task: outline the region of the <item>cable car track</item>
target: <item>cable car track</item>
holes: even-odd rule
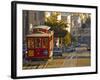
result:
[[[37,60],[25,63],[28,65],[24,66],[23,65],[23,69],[43,69],[48,68],[59,67],[57,68],[62,67],[68,67],[77,66],[77,60],[83,59],[84,60],[92,58],[89,56],[91,55],[86,55],[88,54],[84,55],[78,54],[79,55],[75,54],[68,54],[65,56],[53,56],[53,58],[52,59],[40,60],[35,61]]]

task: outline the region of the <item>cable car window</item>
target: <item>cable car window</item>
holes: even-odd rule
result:
[[[43,42],[42,47],[44,48],[48,48],[48,38],[43,38],[42,40]]]
[[[41,38],[36,38],[34,39],[35,43],[35,48],[41,48]]]
[[[28,48],[34,48],[34,42],[32,38],[29,38],[28,41]]]

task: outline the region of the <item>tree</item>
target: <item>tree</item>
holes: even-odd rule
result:
[[[70,46],[71,44],[71,35],[68,31],[66,35],[64,38],[64,43],[66,46]]]
[[[46,18],[45,25],[50,26],[52,28],[50,29],[54,31],[54,35],[57,39],[58,38],[59,43],[58,41],[59,44],[61,41],[61,44],[58,45],[62,45],[62,43],[63,41],[62,40],[64,39],[61,39],[65,37],[65,42],[66,44],[70,44],[71,43],[70,40],[71,42],[70,35],[69,33],[67,36],[67,32],[69,32],[63,28],[66,28],[67,27],[67,23],[63,20],[58,20],[58,17],[60,14],[56,12],[54,13],[53,13],[48,17]],[[68,42],[67,43],[67,41],[68,41]]]
[[[58,29],[62,29],[66,27],[67,27],[66,21],[65,23],[63,20],[59,20],[57,19],[60,14],[56,12],[57,13],[53,13],[48,17],[46,18],[45,25],[50,26],[52,30]]]

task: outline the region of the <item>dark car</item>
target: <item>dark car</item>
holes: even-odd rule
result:
[[[71,52],[75,51],[75,47],[72,45],[68,47],[65,46],[63,49],[64,52]]]
[[[62,56],[62,48],[54,47],[53,52],[53,56]]]

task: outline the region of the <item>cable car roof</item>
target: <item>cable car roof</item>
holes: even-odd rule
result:
[[[44,25],[40,25],[38,26],[34,26],[33,29],[41,28],[44,29],[49,30],[51,28],[48,26]]]
[[[52,30],[50,33],[46,33],[40,34],[42,33],[36,33],[27,35],[27,37],[49,37],[53,35],[54,34]]]

